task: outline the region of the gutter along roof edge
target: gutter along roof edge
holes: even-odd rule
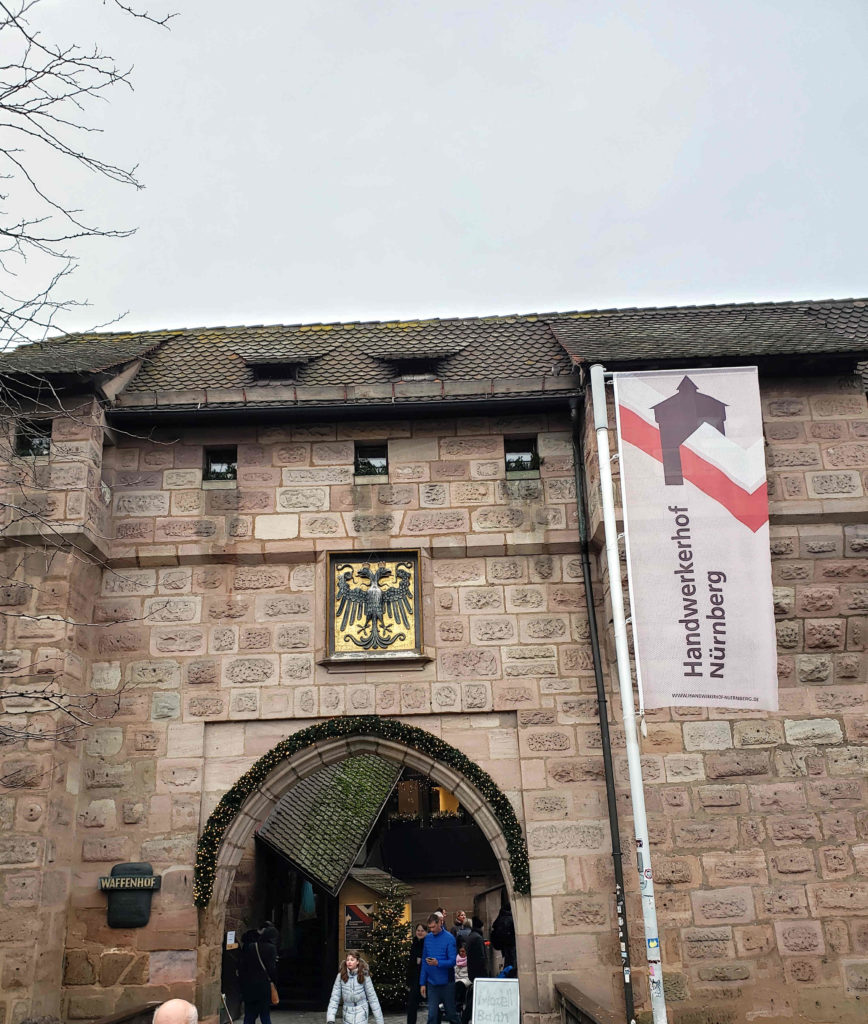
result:
[[[343,385],[321,386],[180,389],[175,391],[150,391],[122,393],[112,407],[112,412],[149,413],[155,414],[172,411],[215,411],[237,409],[280,410],[290,408],[309,409],[322,408],[419,406],[431,403],[452,404],[470,400],[487,402],[527,397],[546,398],[578,392],[582,387],[577,373],[550,377],[509,378],[465,381],[397,382],[387,385]]]

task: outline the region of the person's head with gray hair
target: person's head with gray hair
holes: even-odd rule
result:
[[[198,1024],[198,1012],[196,1006],[184,999],[176,998],[165,1002],[156,1009],[153,1016],[153,1024]]]

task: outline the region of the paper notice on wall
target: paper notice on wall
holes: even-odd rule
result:
[[[756,367],[615,373],[614,380],[633,635],[638,678],[646,707],[714,706],[753,710],[777,710],[777,658],[770,569],[768,503],[760,400]]]

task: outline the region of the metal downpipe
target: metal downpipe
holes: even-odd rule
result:
[[[635,1011],[631,972],[621,844],[609,726],[608,705],[600,651],[599,637],[595,612],[589,546],[587,493],[584,459],[584,420],[581,414],[585,402],[573,397],[570,401],[578,525],[581,563],[597,697],[609,823],[610,827],[615,884],[616,912],[627,1024],[635,1024]]]

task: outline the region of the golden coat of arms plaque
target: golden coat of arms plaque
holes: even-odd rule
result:
[[[389,551],[379,555],[328,553],[328,607],[329,657],[339,659],[381,659],[422,655],[422,634],[420,617],[419,562],[418,551],[402,552]]]

